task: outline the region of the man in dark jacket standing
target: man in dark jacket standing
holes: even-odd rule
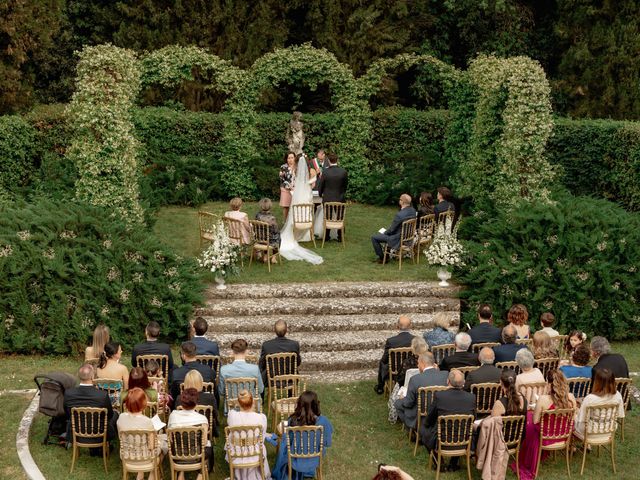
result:
[[[330,202],[337,202],[344,203],[348,182],[348,176],[347,171],[337,165],[338,160],[335,154],[328,155],[329,165],[322,173],[317,190],[319,195],[322,199],[323,204]],[[330,230],[325,230],[325,240],[330,240]],[[338,241],[341,241],[342,232],[338,229]]]

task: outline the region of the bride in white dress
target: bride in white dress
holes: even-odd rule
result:
[[[300,246],[297,242],[311,241],[310,233],[308,230],[302,231],[298,231],[293,228],[293,208],[290,207],[286,222],[281,231],[281,236],[280,255],[289,260],[303,260],[316,265],[323,263],[323,258],[315,253],[307,249]],[[295,185],[292,195],[291,207],[298,204],[313,204],[313,196],[311,185],[316,181],[316,177],[309,179],[308,168],[305,159],[301,156],[298,161],[297,170],[295,180]]]

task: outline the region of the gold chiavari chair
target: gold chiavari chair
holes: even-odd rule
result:
[[[153,418],[156,414],[160,413],[158,411],[158,402],[154,402],[148,401],[144,411],[143,413],[146,417]],[[126,407],[126,403],[122,402],[122,411],[127,413],[128,409]]]
[[[131,430],[119,433],[120,449],[120,455],[123,472],[123,480],[128,478],[129,473],[153,473],[154,479],[160,479],[159,473],[160,465],[159,466],[160,453],[157,434],[155,431],[141,430]]]
[[[243,478],[235,475],[238,470],[257,468],[260,472],[260,479],[266,480],[264,468],[265,459],[264,456],[264,434],[262,425],[252,425],[248,426],[241,426],[225,427],[225,435],[226,441],[225,448],[228,458],[228,462],[230,470],[230,478]]]
[[[123,384],[122,380],[111,379],[105,378],[97,378],[93,380],[93,384],[100,390],[104,391],[108,394],[113,408],[119,411],[121,408],[121,399],[123,388]]]
[[[209,427],[208,431],[209,433],[209,438],[212,444],[216,444],[215,437],[215,429],[217,422],[214,407],[210,405],[203,405],[199,404],[194,407],[194,411],[201,414],[207,418]],[[185,410],[180,404],[175,410]]]
[[[162,421],[166,423],[168,411],[168,407],[167,403],[168,399],[167,390],[167,386],[163,377],[148,377],[151,384],[157,386],[158,402],[156,403],[157,409],[157,413]]]
[[[295,407],[298,398],[306,389],[306,384],[302,376],[297,375],[280,375],[273,378],[271,404],[269,405],[269,409],[272,414],[272,427],[274,431],[280,420],[288,417],[294,413]],[[296,403],[291,401],[295,399]]]
[[[517,363],[516,361],[507,361],[505,362],[496,362],[495,365],[496,367],[504,370],[505,369],[513,370],[517,376],[520,372],[520,368]]]
[[[471,393],[475,395],[476,399],[476,414],[480,417],[489,415],[491,412],[495,403],[501,396],[502,391],[500,383],[480,383],[471,385]]]
[[[415,436],[414,457],[416,456],[419,440],[420,431],[422,422],[426,420],[433,397],[436,392],[446,390],[450,387],[442,386],[431,386],[429,387],[419,387],[417,393],[417,417],[415,431]],[[409,439],[411,440],[412,433],[414,433],[414,429],[412,427],[409,431]]]
[[[259,391],[257,378],[251,377],[225,378],[225,404],[227,412],[236,408],[239,407],[238,398],[239,391],[246,390],[252,395],[254,401],[253,408],[257,413],[262,413],[262,400]]]
[[[205,449],[208,435],[207,432],[208,427],[204,425],[199,426],[181,427],[175,427],[167,429],[167,433],[169,450],[169,460],[172,480],[176,478],[176,474],[180,472],[188,472],[192,471],[200,473],[205,480],[209,479]]]
[[[533,340],[529,338],[530,339],[517,339],[516,342],[518,344],[524,345],[531,349],[533,341]]]
[[[539,441],[538,459],[534,478],[537,478],[543,450],[544,451],[558,451],[565,450],[565,454],[568,477],[571,475],[569,462],[571,438],[573,430],[575,410],[573,408],[565,409],[547,410],[542,413]]]
[[[80,448],[102,448],[103,461],[105,473],[108,473],[107,460],[109,453],[107,434],[108,413],[106,408],[73,407],[70,412],[71,420],[72,442],[72,459],[70,473],[73,473],[75,462],[78,457]]]
[[[236,245],[240,248],[239,253],[242,268],[244,265],[243,261],[245,252],[245,246],[244,241],[243,232],[246,228],[242,221],[233,218],[223,217],[222,220],[226,231],[228,236],[232,243]]]
[[[271,237],[268,223],[255,220],[249,220],[252,228],[252,241],[249,266],[251,265],[256,252],[264,252],[267,256],[268,271],[271,272],[271,260],[274,255],[278,262],[281,263],[281,258],[278,246],[271,244]]]
[[[503,428],[502,427],[505,444],[509,455],[515,457],[517,478],[520,479],[519,462],[519,453],[526,423],[526,415],[516,415],[514,416],[502,416]]]
[[[500,345],[500,343],[496,342],[483,342],[485,343],[481,343],[473,344],[471,347],[471,351],[474,353],[479,353],[482,348],[493,348]]]
[[[552,342],[556,346],[560,359],[567,359],[567,352],[565,348],[565,344],[568,337],[568,335],[558,335],[556,336],[551,338]]]
[[[480,366],[466,366],[464,367],[456,367],[456,369],[463,373],[465,377],[465,381],[468,374],[480,368]]]
[[[411,258],[413,263],[415,263],[415,250],[414,245],[415,241],[416,225],[417,219],[413,218],[414,219],[405,220],[402,224],[400,242],[397,250],[393,252],[387,243],[385,246],[383,256],[383,264],[386,264],[387,257],[391,258],[392,256],[397,255],[399,262],[399,270],[401,270],[403,257],[406,252]]]
[[[146,354],[144,355],[138,355],[136,358],[136,366],[142,368],[146,370],[146,366],[149,361],[152,360],[156,361],[160,367],[162,372],[162,376],[166,384],[168,382],[169,364],[168,355],[153,354]]]
[[[267,383],[268,393],[267,397],[268,401],[268,406],[269,416],[272,412],[273,400],[273,389],[275,388],[273,385],[274,378],[284,375],[296,375],[298,372],[298,354],[295,352],[285,352],[266,355],[265,359],[267,376]]]
[[[525,383],[519,386],[518,391],[527,401],[528,407],[529,410],[533,410],[537,401],[539,397],[547,393],[548,388],[548,384],[545,382],[537,382],[533,383]]]
[[[630,399],[630,394],[632,379],[620,377],[615,379],[616,387],[617,391],[621,394],[624,404],[625,410],[628,410]],[[621,441],[624,442],[625,417],[621,417],[617,419],[621,426]]]
[[[400,347],[398,348],[390,348],[388,351],[388,377],[384,387],[384,392],[386,396],[390,395],[399,372],[404,361],[408,356],[413,354],[411,347]]]
[[[316,471],[316,476],[318,480],[322,480],[322,460],[324,447],[323,438],[323,426],[302,426],[300,427],[287,427],[284,434],[287,441],[288,465],[288,478],[292,479],[292,459],[305,459],[318,458],[319,465]]]
[[[314,232],[314,206],[312,202],[308,204],[300,204],[292,205],[293,225],[294,229],[308,231],[315,247],[316,247]]]
[[[248,363],[257,365],[259,360],[259,358],[257,354],[251,353],[246,353],[245,358],[245,362]],[[225,355],[221,355],[221,365],[225,365],[233,363],[234,359],[233,355],[229,354],[230,355],[226,354]]]
[[[538,368],[542,373],[545,379],[547,378],[547,374],[551,371],[558,369],[560,358],[541,358],[543,359],[538,359],[534,361],[534,368]]]
[[[216,386],[215,382],[203,382],[203,389],[202,391],[207,393],[214,394],[216,390]],[[181,395],[184,390],[184,383],[180,383],[180,391]]]
[[[341,236],[343,248],[346,247],[345,232],[346,203],[336,202],[323,203],[323,234],[322,249],[324,246],[326,233],[327,229],[331,230],[335,229],[341,231]]]
[[[436,464],[436,480],[439,480],[442,463],[442,458],[453,457],[466,457],[468,480],[471,480],[471,462],[470,457],[472,434],[472,428],[474,420],[473,415],[446,415],[438,417],[438,425],[436,455],[437,455]],[[430,464],[433,460],[433,454],[429,454]]]
[[[569,388],[569,392],[573,394],[577,401],[580,402],[590,393],[591,387],[591,378],[583,377],[573,377],[567,379],[568,386]]]
[[[453,225],[455,217],[455,212],[453,209],[449,209],[448,211],[442,212],[438,215],[438,223],[443,223],[447,224],[448,220],[453,227]]]
[[[431,347],[431,351],[434,356],[434,360],[438,365],[444,358],[454,354],[456,350],[455,344],[444,344]]]
[[[435,226],[436,222],[434,213],[429,215],[425,215],[419,218],[417,224],[417,240],[416,244],[417,254],[417,258],[416,263],[420,264],[420,258],[423,251],[430,245],[433,240],[435,231]]]
[[[212,370],[214,377],[214,382],[216,386],[218,385],[221,365],[221,357],[218,355],[196,355],[196,361],[208,367]]]
[[[586,459],[587,450],[591,446],[597,446],[598,450],[602,446],[609,446],[613,473],[616,474],[615,455],[615,434],[617,427],[617,423],[618,405],[614,403],[605,405],[589,406],[586,409],[584,431],[573,431],[573,440],[582,444],[583,451],[583,455],[580,475],[583,475]]]
[[[213,239],[216,224],[218,220],[218,216],[210,212],[202,211],[198,211],[199,237],[199,246],[201,250],[204,242],[211,242]]]

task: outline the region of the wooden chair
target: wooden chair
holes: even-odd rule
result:
[[[568,357],[567,352],[565,348],[565,343],[568,337],[568,335],[559,335],[557,336],[551,338],[551,339],[555,346],[556,346],[560,359],[567,359]]]
[[[253,408],[257,413],[262,413],[262,402],[258,387],[258,380],[254,377],[225,378],[225,404],[227,412],[234,409],[239,406],[238,397],[239,392],[245,389],[250,392],[254,400]]]
[[[548,372],[558,369],[560,358],[541,358],[543,359],[538,359],[534,361],[534,368],[538,368],[542,373],[545,379],[547,376]]]
[[[269,405],[269,411],[272,421],[272,427],[274,432],[279,421],[283,418],[287,418],[294,412],[298,397],[306,390],[306,384],[302,376],[298,375],[282,375],[273,377],[271,402]],[[292,402],[294,398],[296,403]]]
[[[339,230],[341,234],[343,248],[346,247],[345,232],[346,203],[334,202],[328,202],[323,204],[323,235],[322,248],[324,247],[326,230],[328,229],[332,230],[333,229]]]
[[[314,231],[314,206],[312,202],[308,204],[300,204],[292,205],[293,225],[294,230],[307,230],[309,233],[315,248],[316,246]]]
[[[486,416],[490,414],[496,401],[501,397],[502,393],[501,385],[498,383],[480,383],[471,385],[471,393],[475,395],[476,399],[476,412],[479,417]]]
[[[103,461],[105,473],[108,473],[107,461],[109,454],[109,450],[107,438],[107,433],[108,413],[106,408],[72,407],[70,412],[71,418],[72,444],[72,460],[70,473],[73,473],[75,462],[79,454],[79,448],[102,448]]]
[[[221,365],[221,357],[218,355],[196,355],[196,361],[208,367],[213,371],[214,377],[214,381],[216,388],[219,382],[219,378]]]
[[[417,258],[416,263],[420,264],[420,258],[422,253],[431,243],[434,237],[436,223],[434,214],[430,214],[421,217],[417,219],[417,243],[416,241]]]
[[[162,402],[162,399],[167,399],[167,385],[163,377],[148,377],[151,384],[157,383],[158,389],[157,387],[158,397],[158,401],[156,404],[157,409],[157,413],[163,422],[167,423],[166,422],[168,415],[168,405]]]
[[[569,392],[573,394],[577,401],[580,402],[590,393],[591,389],[591,378],[583,377],[575,377],[567,379],[569,390]]]
[[[479,366],[467,366],[463,367],[457,367],[456,369],[463,373],[465,377],[465,381],[466,379],[466,378],[469,373],[474,371],[481,367]]]
[[[228,458],[228,462],[230,470],[230,478],[234,479],[243,477],[236,477],[235,473],[237,470],[257,468],[260,472],[260,478],[266,480],[264,468],[265,459],[264,456],[264,434],[262,425],[253,425],[249,426],[229,426],[225,427],[225,434],[226,442],[225,447]]]
[[[536,382],[534,383],[526,383],[519,386],[518,393],[524,396],[527,401],[528,407],[529,410],[533,410],[537,401],[539,397],[547,393],[548,389],[548,384],[545,382]]]
[[[565,409],[547,410],[542,413],[539,441],[538,459],[534,478],[537,478],[543,451],[558,451],[565,450],[566,463],[568,476],[571,476],[569,460],[570,456],[570,448],[572,432],[573,432],[575,410],[573,408]]]
[[[199,237],[199,248],[202,249],[203,243],[206,242],[211,242],[213,239],[215,227],[218,221],[218,216],[212,213],[204,211],[198,211]]]
[[[500,345],[500,343],[496,342],[484,342],[486,343],[481,343],[473,344],[471,347],[471,351],[474,353],[479,353],[482,348],[492,348]]]
[[[249,266],[251,265],[256,252],[264,252],[267,256],[268,271],[271,272],[271,259],[275,254],[277,261],[281,262],[281,258],[278,246],[272,245],[271,242],[270,232],[268,223],[255,220],[249,220],[252,228],[252,241]]]
[[[144,411],[143,414],[147,417],[152,419],[155,415],[159,413],[158,410],[158,402],[154,402],[148,401]],[[126,407],[126,403],[122,402],[122,411],[127,413],[128,409]]]
[[[215,433],[216,419],[214,414],[214,410],[213,406],[209,405],[196,405],[194,409],[196,412],[201,414],[207,418],[209,426],[209,439],[212,445],[216,443],[214,433]],[[183,410],[183,407],[181,406],[177,406],[176,410]]]
[[[583,455],[580,475],[583,475],[586,460],[586,456],[589,446],[598,446],[598,453],[601,446],[609,446],[613,473],[616,474],[615,455],[615,433],[617,429],[617,423],[618,405],[614,403],[605,405],[591,406],[586,408],[584,433],[573,431],[573,440],[582,443]]]
[[[241,266],[244,266],[243,260],[245,252],[245,247],[243,233],[245,229],[245,224],[241,221],[233,218],[223,217],[222,220],[226,231],[229,238],[233,243],[239,247],[239,254],[241,262]]]
[[[112,406],[115,410],[120,411],[121,407],[121,399],[123,388],[123,384],[122,380],[103,378],[97,378],[93,380],[94,385],[100,390],[107,392],[111,401]]]
[[[155,480],[160,479],[160,464],[159,466],[160,452],[157,434],[155,431],[143,430],[131,430],[129,431],[119,432],[120,454],[123,472],[123,480],[127,480],[129,473],[153,473]]]
[[[208,474],[207,461],[205,455],[205,450],[207,439],[207,426],[202,425],[198,426],[168,428],[167,432],[169,451],[169,460],[171,472],[171,480],[175,479],[177,473],[191,471],[200,473],[204,479],[209,479]]]
[[[515,458],[517,479],[520,479],[519,462],[519,453],[522,440],[524,433],[526,422],[526,415],[516,415],[514,416],[503,416],[502,418],[503,426],[502,431],[508,454]]]
[[[630,399],[630,389],[632,383],[632,379],[620,377],[615,379],[616,387],[617,391],[621,394],[624,404],[625,410],[628,410]],[[625,416],[617,419],[621,426],[621,441],[624,442]]]
[[[259,361],[259,358],[257,354],[251,353],[246,353],[245,358],[245,362],[248,363],[257,365]],[[233,363],[234,359],[233,355],[226,355],[226,354],[221,356],[221,361],[222,365],[225,365]]]
[[[393,256],[397,255],[399,260],[399,270],[401,270],[404,253],[408,253],[411,258],[413,263],[415,263],[415,250],[414,246],[415,242],[416,225],[417,219],[413,218],[414,219],[405,220],[402,224],[400,242],[398,249],[394,251],[386,243],[385,246],[383,256],[383,264],[386,264],[387,256],[390,258]]]
[[[431,386],[429,387],[419,387],[417,393],[417,417],[415,431],[415,436],[414,457],[416,456],[419,440],[419,434],[422,422],[427,417],[432,400],[435,392],[447,390],[450,387],[444,386]],[[411,441],[411,436],[413,432],[413,428],[409,430],[409,438]]]
[[[454,354],[456,349],[455,344],[441,344],[443,345],[438,345],[431,348],[431,351],[434,356],[434,361],[438,364],[446,357],[450,355]]]
[[[509,369],[514,371],[517,376],[520,372],[520,368],[517,363],[516,361],[507,361],[505,362],[496,362],[495,365],[496,367],[504,370],[505,369]]]
[[[207,393],[214,394],[216,390],[216,386],[215,382],[203,382],[203,389],[202,391]],[[180,392],[181,394],[184,390],[184,383],[180,383]]]
[[[533,341],[530,337],[529,339],[517,339],[516,342],[517,344],[521,344],[526,346],[531,349]]]
[[[272,403],[274,399],[273,394],[273,382],[275,377],[286,375],[297,375],[298,371],[298,354],[295,352],[285,352],[266,355],[265,359],[267,376],[267,381],[268,395],[267,394],[269,416],[273,410],[272,407]]]
[[[440,479],[440,471],[442,463],[442,459],[448,457],[465,457],[466,459],[468,480],[471,480],[471,462],[470,457],[472,434],[472,428],[474,420],[473,415],[446,415],[438,417],[438,424],[436,454],[436,480]],[[433,454],[429,454],[430,464],[433,460]]]
[[[323,438],[323,426],[303,426],[299,427],[286,427],[285,434],[287,442],[288,466],[288,478],[292,480],[292,459],[305,459],[318,458],[319,465],[317,469],[315,478],[322,480],[322,460],[324,447]]]
[[[384,387],[384,392],[387,397],[391,393],[395,381],[403,362],[409,355],[413,355],[411,347],[400,347],[398,348],[390,348],[388,351],[388,377]]]
[[[160,367],[162,372],[162,376],[165,382],[168,382],[169,364],[168,355],[153,354],[147,354],[145,355],[138,355],[136,358],[136,366],[142,368],[146,370],[146,364],[151,360],[156,361]]]
[[[453,226],[455,218],[455,210],[451,209],[448,210],[440,213],[438,216],[437,222],[440,223],[444,223],[446,224],[448,220],[449,221],[451,225],[452,226]]]

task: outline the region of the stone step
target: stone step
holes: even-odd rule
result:
[[[258,316],[239,316],[219,317],[203,316],[208,324],[208,335],[215,339],[219,333],[238,333],[267,332],[272,334],[275,322],[281,319],[287,322],[289,333],[293,335],[298,332],[339,331],[380,330],[390,330],[395,328],[399,317],[399,313],[376,313],[374,314],[324,315],[319,316],[295,314]],[[436,313],[410,313],[412,324],[415,329],[424,330],[433,328],[433,318]],[[459,322],[459,310],[448,311],[456,323]]]
[[[373,381],[377,379],[377,369],[359,369],[355,370],[339,370],[337,371],[321,370],[309,372],[305,374],[308,378],[307,384],[307,388],[314,388],[314,385],[319,383],[324,384],[328,383],[333,384],[347,383],[361,381]]]
[[[212,317],[247,316],[264,316],[284,314],[295,315],[342,315],[395,313],[399,315],[403,313],[431,313],[439,311],[459,311],[459,302],[458,298],[442,297],[371,297],[330,298],[332,299],[312,298],[295,299],[285,298],[253,299],[224,299],[209,303],[205,306],[196,310],[196,315]]]

